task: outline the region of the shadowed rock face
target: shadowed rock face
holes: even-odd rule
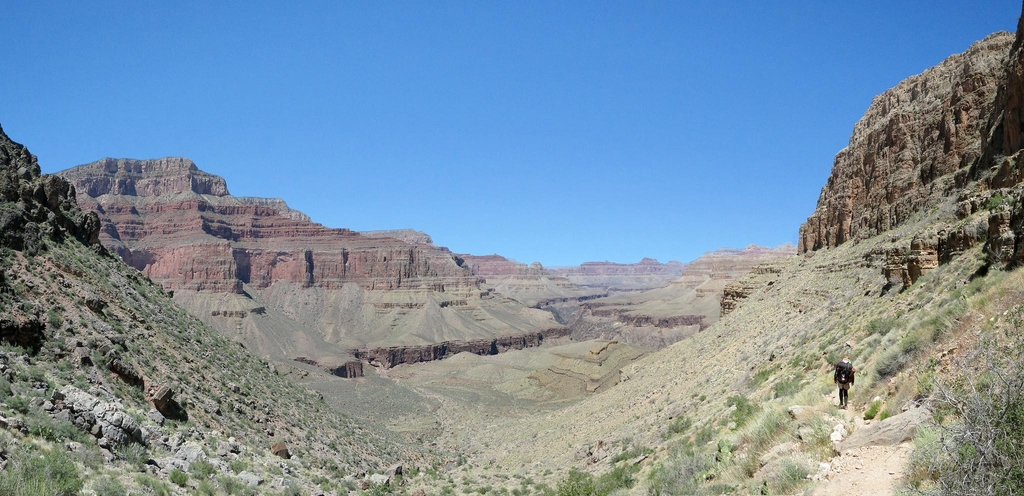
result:
[[[439,360],[459,353],[466,352],[478,355],[494,355],[511,350],[518,350],[540,346],[546,340],[568,337],[571,332],[566,328],[553,328],[541,332],[511,336],[506,336],[493,339],[445,342],[431,345],[418,346],[378,348],[365,350],[358,350],[354,353],[358,358],[368,360],[371,364],[388,368],[403,364],[411,364]]]
[[[54,175],[42,175],[36,158],[24,146],[14,142],[0,129],[0,202],[5,203],[0,209],[0,245],[34,254],[45,248],[46,239],[57,243],[67,234],[87,244],[97,245],[100,225],[99,220],[95,213],[81,211],[76,202],[75,190],[68,181]]]

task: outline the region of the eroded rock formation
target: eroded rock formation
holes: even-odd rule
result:
[[[830,177],[821,192],[816,210],[801,227],[798,248],[801,253],[834,246],[855,239],[868,237],[888,230],[935,206],[954,191],[986,151],[982,145],[991,128],[990,120],[996,111],[997,94],[1008,77],[1004,60],[1015,39],[1010,33],[996,33],[974,44],[964,53],[951,56],[937,66],[909,78],[875,98],[866,113],[856,124],[848,146],[837,154]],[[1019,123],[1006,116],[1001,139],[989,145],[1004,154],[1019,140]],[[1003,98],[1009,102],[1014,91]]]
[[[332,229],[309,221],[308,217],[291,209],[281,200],[231,197],[223,178],[199,170],[192,161],[180,157],[151,160],[105,159],[60,173],[84,193],[83,206],[99,210],[105,226],[100,238],[131,265],[170,289],[240,293],[244,284],[263,289],[280,280],[311,287],[335,289],[350,281],[370,290],[427,287],[439,291],[453,287],[474,287],[479,283],[468,268],[459,265],[452,253],[432,245],[411,243],[389,236],[364,236],[346,229]]]
[[[486,339],[462,341],[452,341],[420,346],[399,346],[358,350],[354,351],[355,356],[373,365],[389,368],[402,364],[411,364],[443,359],[456,354],[466,352],[478,355],[493,355],[511,350],[517,350],[539,346],[548,340],[567,337],[571,334],[568,328],[558,327],[534,333],[498,337],[493,339]]]

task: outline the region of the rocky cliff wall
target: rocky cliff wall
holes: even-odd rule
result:
[[[244,283],[261,289],[280,281],[334,290],[346,283],[356,283],[365,289],[421,288],[435,291],[476,287],[480,281],[447,250],[423,243],[411,243],[389,236],[363,236],[346,229],[331,229],[309,221],[308,217],[291,209],[280,199],[231,198],[224,179],[201,171],[190,160],[179,158],[151,160],[105,159],[60,173],[89,197],[82,204],[98,209],[106,226],[101,239],[134,267],[171,289],[223,292],[240,292]]]
[[[915,213],[927,210],[945,197],[954,196],[958,186],[957,171],[963,179],[984,153],[983,144],[991,126],[990,121],[996,110],[997,95],[1007,79],[1005,61],[1015,37],[1010,33],[996,33],[972,45],[966,52],[949,57],[939,65],[907,79],[875,98],[865,114],[855,126],[849,145],[837,154],[830,177],[821,192],[816,209],[800,229],[798,249],[801,253],[838,245],[849,240],[871,236],[886,231],[911,219]],[[1019,141],[1019,124],[1009,115],[999,143],[1002,153]]]

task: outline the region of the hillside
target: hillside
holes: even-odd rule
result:
[[[322,491],[355,486],[357,474],[382,473],[394,463],[431,460],[430,454],[383,429],[331,411],[319,396],[287,379],[272,365],[202,324],[176,305],[161,287],[98,245],[98,216],[78,209],[73,186],[57,176],[41,176],[35,157],[0,131],[0,194],[2,198],[2,270],[0,274],[0,334],[4,342],[0,357],[2,399],[0,445],[7,470],[0,475],[0,494],[31,494],[35,491],[78,490],[115,494],[126,491],[156,493]]]

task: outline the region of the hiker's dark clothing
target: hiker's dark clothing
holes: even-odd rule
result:
[[[852,364],[849,360],[844,359],[835,366],[834,381],[838,386],[839,392],[840,407],[845,408],[848,403],[848,390],[854,383],[854,370]]]

